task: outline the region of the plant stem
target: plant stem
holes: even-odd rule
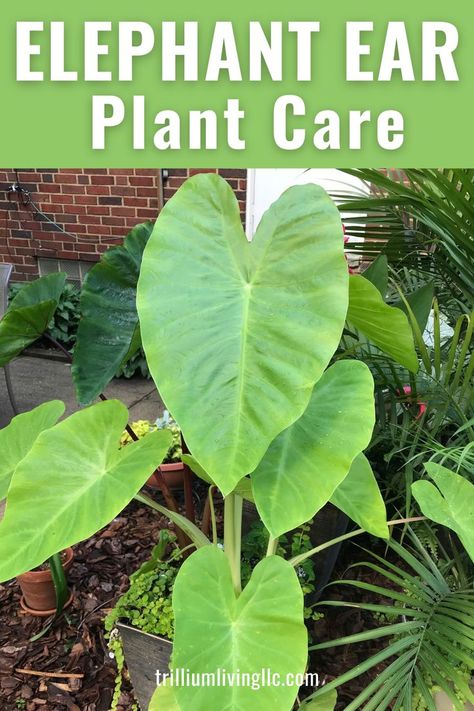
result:
[[[242,521],[243,499],[240,495],[234,495],[234,556],[235,574],[238,592],[241,593],[241,550],[242,528]]]
[[[213,497],[216,487],[212,485],[209,487],[208,498],[210,514],[212,529],[212,536],[213,544],[217,546],[217,525],[214,504]]]
[[[59,616],[68,598],[68,589],[67,582],[63,567],[60,553],[57,553],[49,558],[49,564],[56,595],[56,616]]]
[[[277,538],[273,538],[270,536],[269,538],[266,555],[267,557],[276,554],[279,539]]]
[[[61,344],[53,337],[49,334],[45,332],[43,335],[56,349],[60,350],[67,359],[69,363],[73,363],[73,358],[70,352]]]
[[[52,345],[63,353],[66,357],[69,363],[72,364],[73,362],[73,357],[70,352],[48,333],[43,333],[44,337],[49,340]],[[138,437],[133,430],[129,424],[127,424],[126,429],[133,441],[138,441]],[[108,398],[101,392],[98,397],[103,401],[106,401]]]
[[[229,494],[224,500],[224,551],[227,556],[231,570],[233,585],[235,594],[239,595],[241,591],[240,560],[240,539],[237,544],[236,537],[236,533],[240,525],[236,520],[236,512],[236,494]],[[240,505],[240,515],[241,513],[241,503]]]
[[[290,559],[289,563],[295,567],[299,565],[308,558],[332,546],[359,535],[366,533],[365,529],[360,528],[330,540],[312,549]],[[413,517],[394,520],[387,522],[387,526],[391,526],[426,520],[426,517],[423,516],[419,517]]]

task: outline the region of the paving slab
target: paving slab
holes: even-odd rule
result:
[[[79,409],[71,376],[71,366],[66,362],[26,356],[15,359],[10,365],[10,369],[13,388],[19,411],[24,412],[48,400],[59,399],[65,402],[67,415]],[[119,399],[130,409],[130,421],[141,419],[154,420],[163,413],[163,405],[152,380],[139,377],[128,379],[114,379],[106,389],[106,397]],[[0,368],[0,427],[6,426],[14,414],[11,408],[6,387],[3,368]]]

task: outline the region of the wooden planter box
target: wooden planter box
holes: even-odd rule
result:
[[[141,631],[136,628],[119,622],[117,626],[123,646],[125,658],[136,698],[142,711],[147,711],[152,696],[157,686],[157,671],[168,673],[172,650],[172,641]]]

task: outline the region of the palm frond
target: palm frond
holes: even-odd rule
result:
[[[417,170],[411,169],[384,174],[374,169],[347,169],[346,172],[361,179],[370,187],[370,195],[361,197],[360,192],[348,190],[333,195],[343,213],[346,232],[352,239],[347,247],[352,252],[356,252],[369,261],[382,252],[396,268],[405,267],[440,281],[460,304],[465,304],[468,311],[472,309],[474,299],[472,290],[474,255],[474,170],[430,169]]]
[[[388,709],[415,709],[420,701],[427,710],[436,709],[433,699],[433,689],[440,687],[448,696],[456,709],[463,708],[459,699],[474,702],[474,696],[468,682],[474,662],[474,590],[460,588],[457,581],[464,580],[464,576],[452,576],[452,561],[443,573],[440,564],[430,554],[413,531],[409,530],[410,549],[392,540],[388,545],[401,563],[396,564],[385,560],[376,554],[367,551],[376,562],[371,560],[356,564],[350,568],[366,567],[387,581],[387,586],[375,585],[356,579],[335,580],[331,585],[345,585],[359,590],[370,591],[393,603],[347,603],[336,600],[321,601],[317,606],[350,607],[386,615],[387,623],[374,629],[312,646],[311,650],[321,650],[389,637],[389,644],[371,657],[315,692],[313,698],[338,687],[367,672],[376,672],[373,679],[346,708],[346,711],[384,711]]]

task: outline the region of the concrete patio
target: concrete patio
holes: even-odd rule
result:
[[[46,401],[54,399],[62,400],[66,406],[66,415],[71,414],[79,408],[75,395],[70,365],[64,362],[33,357],[26,356],[15,359],[10,366],[14,392],[19,412],[25,412]],[[120,400],[129,408],[130,422],[140,419],[147,419],[153,421],[163,413],[163,405],[152,380],[136,377],[129,379],[114,379],[106,389],[106,396],[110,399],[115,398]],[[3,369],[0,367],[0,428],[5,427],[14,415],[8,396]],[[4,502],[0,501],[0,519],[3,515]]]
[[[64,362],[26,356],[17,358],[10,366],[14,392],[19,411],[24,412],[48,400],[61,399],[66,405],[66,414],[70,414],[79,408],[75,395],[70,365]],[[147,419],[153,421],[162,414],[163,406],[152,380],[135,377],[131,379],[114,379],[105,391],[106,397],[119,399],[129,408],[130,420]],[[0,368],[0,427],[6,426],[14,415],[8,398],[3,369]]]

